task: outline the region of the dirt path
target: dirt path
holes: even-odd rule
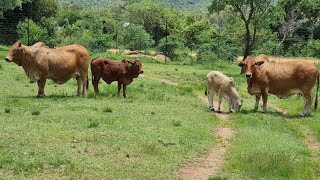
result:
[[[177,171],[180,178],[187,180],[206,180],[211,177],[218,175],[222,168],[225,163],[225,155],[227,150],[231,143],[230,142],[231,138],[235,135],[236,131],[231,128],[219,126],[214,130],[214,134],[218,135],[217,141],[213,147],[209,149],[207,153],[197,158],[191,162],[184,165]],[[168,84],[176,86],[179,84],[175,82],[170,80],[160,78],[156,78],[148,76],[149,75],[144,75],[143,77],[159,81]],[[222,105],[221,109],[223,113],[214,113],[220,120],[225,121],[229,119],[229,114],[226,113]],[[207,104],[207,97],[197,93],[197,97]],[[214,107],[218,107],[217,101],[214,101]]]

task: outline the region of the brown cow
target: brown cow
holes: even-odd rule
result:
[[[126,86],[128,85],[132,82],[134,78],[136,78],[141,74],[143,73],[142,69],[142,65],[140,61],[138,60],[133,61],[135,62],[131,62],[125,59],[120,62],[116,62],[102,57],[98,57],[98,58],[93,59],[91,63],[92,79],[92,83],[94,87],[95,92],[99,94],[99,90],[98,87],[100,78],[102,78],[107,84],[111,84],[114,81],[118,81],[118,96],[119,94],[121,89],[121,85],[123,85],[123,97],[126,98],[126,92],[125,94]]]
[[[315,109],[317,109],[318,103],[319,74],[317,69],[314,64],[298,61],[283,63],[278,64],[265,62],[264,61],[256,62],[252,57],[248,57],[238,65],[240,66],[244,66],[245,74],[247,80],[248,90],[248,94],[256,96],[256,102],[254,110],[258,110],[258,105],[261,95],[263,99],[263,112],[266,113],[267,111],[267,105],[268,93],[273,94],[280,98],[286,98],[298,93],[303,95],[305,102],[304,106],[304,110],[301,115],[306,116],[310,114],[310,112],[312,101],[312,93],[311,91],[317,80],[317,90],[315,102]]]
[[[83,46],[77,45],[72,45],[58,48],[54,49],[48,48],[44,43],[40,42],[37,43],[32,46],[26,46],[18,41],[12,46],[8,56],[4,59],[9,62],[13,62],[20,66],[22,66],[27,76],[33,81],[38,83],[39,90],[38,93],[38,97],[45,97],[44,89],[47,79],[50,79],[59,84],[63,84],[71,78],[76,77],[78,85],[78,89],[77,94],[80,95],[82,85],[82,95],[86,97],[86,92],[88,84],[88,70],[90,59],[89,53]]]

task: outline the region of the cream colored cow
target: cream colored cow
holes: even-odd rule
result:
[[[227,76],[220,72],[216,71],[213,71],[207,74],[207,87],[208,103],[210,110],[214,111],[213,100],[213,96],[218,93],[219,99],[218,112],[222,112],[220,110],[220,108],[223,96],[224,97],[228,103],[229,107],[229,111],[232,112],[233,107],[237,112],[239,112],[242,105],[242,101],[236,90],[233,78]]]

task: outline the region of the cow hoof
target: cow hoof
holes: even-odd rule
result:
[[[229,113],[233,113],[232,109],[230,112],[229,110]]]
[[[301,113],[300,115],[301,117],[305,117],[309,115],[310,114],[305,113]]]
[[[213,108],[209,108],[211,109],[209,110],[214,112],[216,110]]]
[[[37,98],[44,98],[46,96],[44,95],[37,95]]]
[[[221,110],[219,110],[216,112],[221,113]]]

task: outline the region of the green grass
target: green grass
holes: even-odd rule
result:
[[[76,97],[76,80],[71,80],[61,86],[48,81],[45,90],[47,98],[36,98],[37,88],[36,83],[31,84],[21,68],[11,63],[1,62],[0,76],[2,80],[0,99],[0,155],[0,175],[17,179],[27,178],[100,179],[177,179],[176,174],[178,167],[204,153],[216,142],[216,137],[211,131],[218,125],[234,128],[237,132],[226,155],[226,162],[220,174],[209,179],[314,179],[320,176],[320,156],[314,156],[304,143],[305,139],[301,130],[301,124],[316,134],[316,138],[320,141],[320,114],[313,111],[311,116],[304,118],[298,116],[303,107],[303,98],[295,96],[283,101],[270,94],[269,102],[282,108],[288,113],[284,115],[270,107],[268,114],[262,114],[260,106],[258,112],[252,112],[255,98],[247,94],[245,78],[239,74],[239,69],[236,63],[216,62],[209,66],[192,66],[177,62],[170,62],[166,64],[148,59],[142,59],[145,74],[152,77],[169,79],[178,83],[177,87],[151,79],[140,77],[127,87],[127,99],[117,95],[116,83],[108,85],[102,81],[99,86],[101,94],[95,96],[91,82],[87,98]],[[220,121],[207,110],[207,105],[197,98],[195,94],[203,94],[205,89],[205,77],[210,70],[217,70],[235,78],[236,85],[240,95],[244,100],[244,105],[240,113],[234,113],[230,115],[230,120]],[[103,56],[118,60],[127,56],[107,53],[92,54],[91,57]]]
[[[39,178],[97,179],[101,178],[120,179],[169,179],[175,177],[176,168],[184,162],[202,152],[214,144],[215,136],[211,134],[212,130],[218,122],[207,109],[206,104],[196,98],[188,88],[179,88],[156,81],[140,77],[127,87],[127,99],[116,95],[117,91],[116,83],[108,85],[104,82],[100,84],[101,95],[95,95],[90,82],[88,98],[76,97],[76,81],[72,79],[63,85],[57,85],[48,80],[45,90],[46,98],[36,98],[37,90],[37,83],[30,84],[22,69],[14,64],[5,62],[0,73],[3,87],[0,98],[0,106],[2,110],[0,114],[0,173],[6,177],[23,178]],[[158,63],[144,63],[145,70],[152,69],[157,69]]]

